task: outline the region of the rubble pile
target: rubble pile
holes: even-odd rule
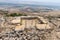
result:
[[[0,40],[48,40],[46,39],[51,40],[48,38],[51,38],[51,31],[53,30],[46,31],[48,30],[40,30],[31,28],[29,29],[25,28],[24,30],[16,31],[14,31],[14,30],[10,32],[2,33],[0,35]]]

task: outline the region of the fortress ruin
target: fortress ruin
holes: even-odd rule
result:
[[[16,25],[15,28],[15,30],[24,30],[24,28],[32,28],[36,27],[38,29],[50,29],[50,27],[48,23],[43,17],[35,16],[21,16],[19,17],[18,17],[11,21],[12,24]]]

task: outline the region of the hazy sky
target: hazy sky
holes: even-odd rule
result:
[[[0,2],[18,2],[16,3],[23,1],[35,2],[51,2],[56,3],[60,3],[60,0],[0,0]]]

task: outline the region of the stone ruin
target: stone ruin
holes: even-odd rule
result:
[[[13,27],[14,29],[15,30],[24,30],[26,28],[35,28],[36,27],[38,29],[50,29],[51,27],[49,25],[48,21],[46,21],[43,17],[33,16],[22,16],[18,17],[11,17],[6,19],[8,23],[6,23],[11,25],[12,26],[10,27],[15,26]],[[7,25],[5,26],[9,27]]]

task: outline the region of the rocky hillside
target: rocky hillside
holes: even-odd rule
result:
[[[47,18],[47,21],[48,19],[50,26],[53,28],[51,29],[37,29],[36,27],[27,29],[26,27],[24,30],[20,30],[18,31],[14,30],[14,27],[17,26],[12,24],[9,22],[13,19],[16,19],[11,17],[10,18],[6,17],[0,17],[0,40],[60,40],[60,26],[58,24],[60,23],[60,19],[58,22],[59,17],[58,19],[56,18]],[[53,20],[54,20],[54,21],[53,22]]]

